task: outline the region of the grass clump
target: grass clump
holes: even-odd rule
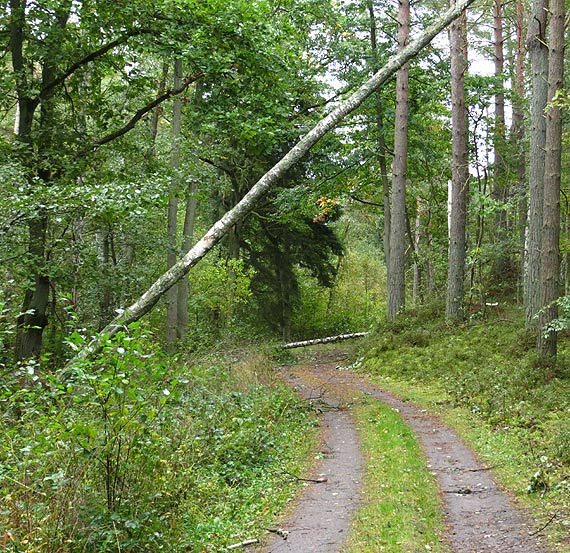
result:
[[[346,553],[408,552],[449,551],[440,541],[443,530],[442,509],[435,479],[426,466],[425,458],[413,433],[396,410],[380,402],[369,400],[354,408],[360,431],[363,450],[366,457],[365,486],[364,491],[365,505],[358,511],[346,549]]]
[[[570,348],[567,339],[561,339],[559,357],[556,363],[545,363],[536,357],[528,332],[520,330],[524,325],[523,314],[516,308],[495,316],[460,325],[447,325],[443,319],[443,310],[437,318],[430,310],[430,316],[405,316],[395,324],[381,325],[363,344],[364,355],[363,370],[382,385],[404,397],[441,414],[467,438],[505,484],[522,499],[534,506],[538,515],[548,520],[554,511],[559,514],[547,529],[560,547],[570,525],[570,488],[568,475],[570,471],[570,437],[567,422],[570,411]],[[429,343],[417,348],[413,338],[419,331],[430,335]],[[393,347],[384,347],[389,342]]]

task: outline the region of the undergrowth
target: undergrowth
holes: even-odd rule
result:
[[[299,472],[310,447],[314,417],[289,389],[275,380],[268,359],[260,353],[245,360],[211,359],[207,362],[181,362],[164,356],[141,326],[135,325],[106,344],[103,353],[92,361],[75,366],[71,373],[46,373],[35,360],[5,371],[0,382],[0,548],[6,551],[31,552],[94,551],[222,551],[230,544],[264,533],[263,528],[284,505],[293,492],[293,483],[284,474]],[[78,348],[83,337],[74,334],[68,346]]]
[[[561,336],[558,361],[546,363],[534,354],[534,339],[524,328],[523,314],[517,309],[477,318],[462,325],[450,325],[445,322],[438,307],[429,307],[378,327],[361,345],[364,357],[363,370],[381,381],[381,385],[441,413],[460,429],[503,480],[518,495],[543,510],[546,518],[555,515],[547,530],[560,542],[567,536],[570,522],[570,432],[567,421],[570,414],[570,343]]]

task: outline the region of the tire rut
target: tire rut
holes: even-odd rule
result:
[[[266,553],[331,553],[340,551],[347,536],[353,517],[359,506],[364,462],[360,449],[357,430],[351,413],[347,410],[340,410],[338,402],[329,397],[320,398],[317,390],[295,379],[285,377],[293,388],[307,400],[317,400],[328,409],[320,415],[323,436],[320,451],[322,457],[312,472],[326,480],[321,483],[310,483],[295,501],[293,509],[279,528],[287,532],[287,540],[280,536],[275,536],[268,541],[262,550]]]

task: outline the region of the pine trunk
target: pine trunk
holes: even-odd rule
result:
[[[546,142],[543,205],[543,220],[541,244],[540,291],[541,309],[539,317],[538,350],[542,355],[555,356],[557,352],[557,333],[548,326],[557,316],[557,307],[554,303],[559,297],[559,280],[560,264],[559,260],[561,159],[562,143],[562,114],[560,106],[552,103],[564,86],[564,40],[565,0],[550,0],[549,70],[548,75],[548,100],[550,104],[546,113]]]
[[[383,244],[386,269],[388,270],[390,253],[390,220],[391,216],[390,209],[390,185],[388,177],[387,160],[387,152],[384,133],[384,115],[381,94],[379,90],[375,95],[376,101],[376,117],[377,137],[378,159],[382,186],[383,208]],[[372,69],[375,73],[378,69],[377,29],[374,8],[374,2],[370,2],[369,6],[370,28],[370,35],[372,58]]]
[[[547,4],[546,0],[534,0],[532,11],[530,15],[527,37],[527,48],[531,64],[531,108],[529,164],[529,208],[527,228],[526,266],[524,284],[524,298],[526,317],[526,324],[528,328],[536,328],[537,322],[536,315],[541,307],[539,286],[541,255],[541,235],[543,224],[543,184],[545,165],[546,120],[544,114],[547,102],[548,90],[548,47],[546,43],[546,34]]]
[[[504,79],[504,50],[503,27],[503,13],[502,0],[494,0],[494,70],[495,76],[501,83],[495,95],[495,107],[493,144],[494,150],[493,177],[492,196],[498,208],[494,218],[493,240],[495,247],[495,253],[491,270],[492,282],[507,286],[513,278],[512,261],[508,243],[507,213],[506,211],[509,191],[506,179],[506,172],[504,155],[505,143],[505,110]]]
[[[396,84],[396,101],[394,147],[394,156],[392,168],[392,194],[388,280],[387,316],[389,320],[395,318],[405,307],[405,260],[406,238],[406,194],[407,160],[408,118],[408,95],[409,68],[406,63],[397,73]],[[399,6],[398,23],[399,27],[398,40],[399,47],[402,51],[409,39],[410,27],[410,7],[409,0],[399,0]]]
[[[525,240],[528,211],[528,205],[526,193],[526,173],[524,95],[524,64],[525,52],[523,36],[524,18],[524,5],[522,0],[517,0],[516,29],[516,46],[515,63],[516,71],[512,88],[515,92],[515,97],[513,104],[512,137],[514,141],[514,149],[516,153],[517,194],[519,198],[519,229],[520,263],[519,269],[520,275],[524,275],[526,260]]]
[[[468,135],[467,112],[465,101],[465,87],[464,82],[467,69],[467,20],[464,12],[450,27],[451,67],[452,135],[452,177],[450,199],[449,229],[448,278],[446,309],[446,317],[451,320],[461,320],[465,319],[464,300],[464,288],[467,240],[466,242],[467,203],[469,184],[468,151]],[[452,0],[452,6],[456,3]]]

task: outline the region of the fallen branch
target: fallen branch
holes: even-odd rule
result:
[[[270,528],[265,529],[270,533],[274,533],[278,535],[284,539],[282,540],[287,540],[289,533],[287,530],[283,530],[282,528],[275,528],[277,529]]]
[[[364,337],[369,333],[367,332],[360,332],[356,333],[344,334],[333,336],[303,341],[293,342],[285,344],[280,349],[289,349],[312,346],[313,345],[331,343],[342,341],[350,339]]]
[[[531,533],[529,533],[529,536],[534,536],[540,533],[546,529],[557,517],[559,512],[555,512],[547,522],[541,527],[537,530]]]
[[[251,545],[259,543],[259,540],[256,538],[250,538],[252,539],[247,539],[241,542],[231,545],[226,548],[228,550],[233,550],[245,547],[249,545]]]

